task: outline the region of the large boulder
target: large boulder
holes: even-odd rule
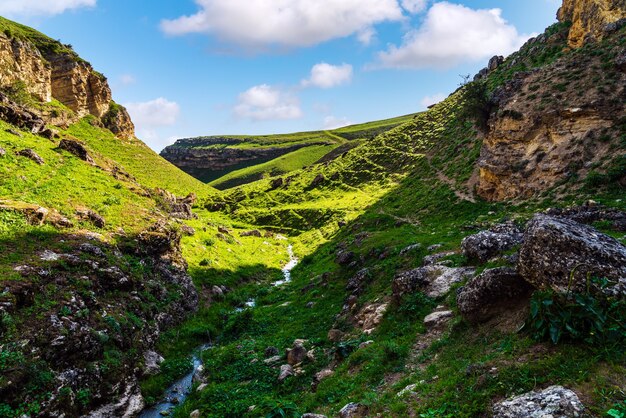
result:
[[[475,271],[471,268],[453,268],[437,264],[415,269],[397,274],[392,284],[393,297],[396,302],[403,296],[420,290],[424,291],[426,295],[433,298],[437,298],[445,295],[454,284],[462,281],[472,276]]]
[[[287,358],[287,362],[292,366],[301,363],[305,360],[307,355],[307,351],[303,344],[301,340],[296,340],[293,345],[291,349],[287,349],[286,352]]]
[[[463,254],[470,259],[477,260],[482,263],[487,262],[488,260],[509,250],[523,242],[523,233],[513,222],[503,224],[497,225],[486,231],[482,231],[474,235],[468,236],[463,240],[461,245]]]
[[[552,386],[542,391],[532,392],[505,400],[494,405],[493,410],[493,418],[569,418],[581,416],[584,408],[577,395],[572,391],[560,386]]]
[[[17,155],[27,158],[33,161],[39,165],[45,165],[45,161],[33,150],[28,148],[24,149],[17,152]]]
[[[472,323],[484,322],[509,309],[511,305],[520,300],[525,300],[532,291],[532,287],[519,276],[517,272],[511,268],[504,267],[486,270],[481,274],[468,282],[459,292],[457,296],[457,305],[463,318]]]
[[[83,144],[78,141],[68,139],[64,139],[60,141],[59,148],[67,151],[71,154],[88,163],[94,165],[94,161]]]
[[[603,289],[604,293],[614,295],[626,295],[626,247],[616,240],[588,226],[566,219],[552,217],[538,213],[527,226],[525,242],[520,251],[518,270],[524,279],[538,288],[552,288],[558,291],[586,291],[590,277],[605,278],[609,280],[609,285]]]

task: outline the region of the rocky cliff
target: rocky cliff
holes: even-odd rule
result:
[[[7,29],[0,33],[0,89],[9,90],[21,96],[26,106],[32,101],[48,104],[53,98],[72,111],[69,117],[58,119],[58,112],[45,112],[45,107],[35,106],[37,112],[48,123],[54,125],[66,125],[88,115],[92,115],[101,120],[104,125],[120,137],[134,137],[134,127],[126,110],[122,106],[114,105],[110,88],[105,77],[94,70],[90,64],[80,58],[68,47],[32,31],[36,37],[32,38],[19,31],[22,27],[15,24],[15,31]],[[115,106],[114,116],[108,113]],[[3,25],[13,24],[3,19]]]
[[[568,42],[570,47],[577,48],[583,45],[586,40],[595,39],[600,39],[612,28],[607,26],[620,20],[626,18],[626,0],[564,0],[562,7],[558,10],[558,19],[562,22],[569,22],[572,24],[569,35]]]
[[[495,79],[523,62],[525,53],[535,56],[542,53],[542,59],[555,62],[527,71],[519,71],[509,80],[492,93],[491,103],[495,110],[490,116],[479,162],[480,179],[477,188],[478,194],[489,200],[501,200],[530,197],[571,180],[584,180],[594,172],[613,171],[618,182],[626,180],[614,167],[619,167],[623,152],[624,121],[626,117],[624,102],[626,95],[626,70],[623,45],[626,40],[626,28],[615,25],[615,32],[605,35],[605,41],[596,43],[593,55],[581,49],[565,53],[560,52],[566,45],[566,33],[563,29],[549,36],[544,35],[532,40],[520,51],[507,60],[494,76]],[[577,16],[580,8],[590,2],[575,2]],[[567,1],[561,14],[570,9]],[[567,42],[571,42],[571,32]]]

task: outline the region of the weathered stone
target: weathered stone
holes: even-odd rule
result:
[[[349,403],[342,408],[339,413],[339,418],[363,418],[367,417],[368,411],[368,407],[364,405],[357,403]]]
[[[256,237],[260,238],[262,237],[262,233],[258,230],[253,230],[249,231],[245,231],[240,233],[240,236],[243,237]]]
[[[4,157],[6,154],[6,150],[4,148],[0,147],[0,157]]]
[[[560,386],[551,386],[542,391],[532,392],[503,401],[494,405],[493,410],[493,418],[570,418],[582,416],[584,408],[577,395],[572,391]]]
[[[307,355],[307,351],[303,344],[299,342],[294,342],[293,347],[286,350],[287,357],[287,361],[291,366],[301,363],[306,359]]]
[[[200,410],[195,410],[191,412],[189,417],[192,418],[200,418],[201,416]]]
[[[17,155],[25,157],[30,159],[36,163],[40,165],[44,165],[45,161],[33,150],[28,148],[24,149],[17,152]]]
[[[294,370],[291,365],[287,364],[280,366],[280,371],[278,379],[279,381],[283,381],[287,379],[288,377],[296,375],[295,374]]]
[[[327,418],[327,416],[319,414],[310,413],[306,413],[302,415],[302,418]]]
[[[439,328],[445,325],[453,316],[453,311],[438,311],[430,314],[424,318],[424,325],[428,328]]]
[[[579,223],[590,225],[596,222],[610,222],[614,231],[626,232],[626,212],[616,209],[610,208],[588,202],[581,206],[576,206],[564,209],[558,208],[551,208],[544,213],[550,216],[569,219]]]
[[[486,262],[490,259],[506,251],[523,242],[523,236],[522,232],[513,222],[509,223],[497,225],[490,229],[467,237],[463,240],[461,246],[463,255],[470,259],[477,260],[482,263]]]
[[[457,303],[459,310],[464,319],[473,323],[483,322],[509,309],[511,305],[527,298],[532,291],[532,287],[519,276],[515,270],[511,268],[503,267],[487,270],[478,276],[472,279],[458,292]]]
[[[160,364],[164,362],[164,358],[155,351],[149,350],[144,353],[144,373],[147,375],[152,375],[160,373]]]
[[[120,138],[126,139],[130,139],[134,138],[134,132],[135,128],[130,116],[126,108],[118,104],[111,102],[108,110],[102,117],[102,122],[105,128],[109,129],[113,134]]]
[[[266,358],[269,358],[275,356],[279,354],[279,349],[273,346],[270,346],[266,348],[264,354]]]
[[[588,277],[607,278],[611,283],[602,291],[608,294],[619,295],[626,295],[626,248],[618,241],[590,227],[570,220],[537,214],[527,226],[524,244],[521,249],[518,270],[524,279],[538,288],[552,288],[559,291],[585,291],[588,284]]]
[[[347,265],[351,263],[354,259],[356,254],[352,253],[354,252],[341,250],[337,252],[336,257],[336,262],[341,265]]]
[[[618,21],[626,16],[626,2],[622,0],[564,0],[562,7],[559,10],[557,16],[560,22],[571,22],[572,25],[569,32],[568,43],[570,47],[575,48],[581,47],[585,42],[586,39],[601,39],[604,34],[604,29],[606,25]]]
[[[340,342],[345,334],[343,332],[337,329],[331,329],[328,333],[327,337],[329,341],[334,342]]]
[[[264,363],[270,365],[275,364],[281,361],[282,357],[280,355],[276,355],[274,356],[264,360]]]
[[[446,294],[450,289],[453,284],[460,282],[471,276],[474,271],[472,268],[452,268],[440,265],[431,265],[400,273],[396,276],[392,284],[392,288],[394,300],[398,301],[402,296],[416,292],[419,289],[423,289],[429,297],[437,298]]]
[[[359,325],[362,329],[364,334],[368,335],[375,331],[375,330],[381,322],[383,318],[388,306],[387,304],[376,303],[374,304],[370,304],[365,306],[356,316]]]
[[[105,220],[102,216],[91,210],[77,210],[77,214],[81,219],[86,220],[90,222],[98,228],[104,228],[106,224]]]
[[[502,56],[494,56],[489,60],[487,68],[489,72],[491,72],[495,71],[498,67],[504,63],[504,57]]]
[[[64,139],[60,141],[59,148],[65,150],[79,158],[84,161],[90,164],[95,164],[94,161],[83,144],[78,141],[68,139]]]
[[[369,269],[365,268],[360,270],[351,278],[348,281],[346,288],[349,292],[355,293],[361,290],[364,285],[368,280],[371,277]]]

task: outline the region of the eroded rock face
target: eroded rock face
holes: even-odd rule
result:
[[[43,102],[48,102],[52,99],[51,78],[51,67],[46,63],[38,49],[30,43],[16,39],[11,39],[3,33],[0,33],[0,86],[12,86],[18,83],[22,83],[27,92]]]
[[[571,291],[586,291],[588,276],[609,279],[610,285],[602,291],[616,295],[626,295],[626,248],[616,240],[590,227],[567,219],[538,214],[526,227],[525,242],[520,251],[518,270],[525,280],[539,288],[553,288],[560,291],[566,291],[571,286]]]
[[[91,114],[101,119],[109,109],[112,97],[106,78],[94,71],[90,64],[83,61],[78,61],[68,55],[60,54],[58,55],[50,55],[46,57],[52,66],[51,84],[53,97],[74,111],[79,118]]]
[[[367,416],[368,410],[367,406],[357,403],[349,403],[342,408],[339,413],[339,418],[363,418]]]
[[[564,0],[563,4],[557,14],[559,21],[564,22],[571,22],[572,26],[570,30],[568,41],[569,46],[573,48],[581,47],[587,39],[601,39],[606,25],[616,22],[626,17],[626,0]]]
[[[494,418],[568,418],[581,417],[584,410],[584,407],[576,394],[572,391],[560,386],[552,386],[542,391],[532,392],[497,403],[493,408]]]
[[[527,301],[532,291],[532,287],[512,268],[505,267],[486,270],[478,276],[470,280],[459,292],[457,296],[457,306],[463,318],[472,323],[480,323],[488,320],[502,312],[506,312],[513,305],[520,301]]]
[[[66,139],[60,140],[59,148],[65,150],[79,158],[84,161],[90,164],[95,164],[93,159],[89,154],[83,143],[77,141]]]
[[[94,70],[91,65],[70,51],[56,52],[51,49],[39,49],[34,43],[0,33],[0,88],[21,92],[22,90],[42,102],[50,102],[54,97],[74,112],[55,111],[36,109],[31,110],[46,123],[66,127],[85,115],[93,115],[117,136],[128,138],[134,137],[134,126],[125,108],[113,104],[111,90],[105,77]]]
[[[618,146],[620,120],[626,116],[622,98],[626,91],[626,72],[611,72],[611,87],[609,92],[598,88],[590,81],[599,75],[597,69],[603,63],[592,54],[567,54],[554,63],[533,71],[517,73],[515,78],[494,92],[492,99],[497,109],[491,115],[478,162],[479,174],[477,193],[486,200],[495,201],[528,198],[565,182],[571,178],[585,179],[593,169],[603,172],[615,158],[610,146]],[[558,47],[563,42],[549,38],[543,40],[545,46],[528,45],[529,49],[538,48]],[[575,71],[580,84],[568,81]],[[530,42],[538,44],[541,36]]]

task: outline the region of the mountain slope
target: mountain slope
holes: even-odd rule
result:
[[[346,127],[330,131],[321,131],[276,135],[254,136],[203,137],[178,140],[175,144],[167,147],[161,152],[161,156],[197,178],[220,189],[224,189],[251,182],[267,176],[284,174],[314,163],[320,158],[336,149],[342,153],[355,146],[361,141],[370,139],[412,118],[413,114],[400,117]],[[288,164],[283,163],[288,160]]]

